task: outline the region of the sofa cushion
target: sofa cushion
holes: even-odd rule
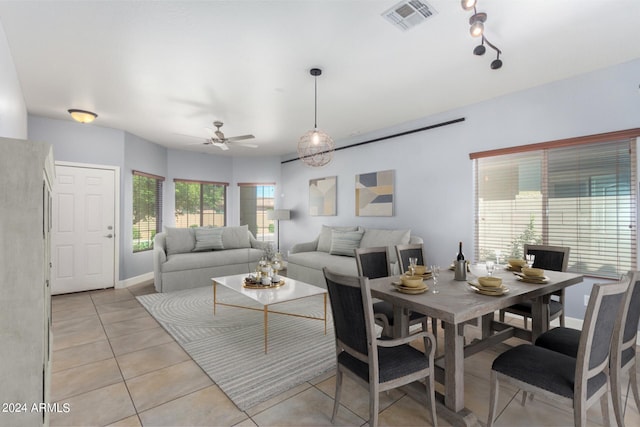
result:
[[[222,237],[223,245],[225,249],[249,248],[251,247],[249,234],[248,225],[244,225],[241,226],[224,227]]]
[[[224,228],[215,227],[215,228],[204,227],[202,228],[195,228],[195,239],[196,239],[194,251],[221,250],[225,249],[222,238]]]
[[[233,265],[236,264],[250,264],[257,263],[263,254],[262,250],[250,248],[232,249],[220,251],[211,251],[174,254],[167,257],[167,261],[161,265],[162,273],[177,271]]]
[[[394,264],[397,260],[397,256],[395,250],[395,245],[404,244],[408,244],[410,239],[410,230],[388,229],[372,229],[366,228],[364,234],[360,243],[360,247],[363,248],[387,246],[389,249],[389,261]]]
[[[355,255],[354,250],[358,248],[364,233],[364,231],[346,231],[332,230],[332,239],[329,253],[332,255],[338,255],[354,257]]]
[[[191,228],[187,228],[165,227],[166,235],[166,251],[168,255],[191,252],[195,246],[195,231]]]
[[[290,265],[293,264],[313,269],[320,270],[325,267],[336,273],[346,275],[357,276],[357,267],[355,258],[349,257],[335,256],[325,252],[315,251],[313,252],[303,252],[289,255],[288,261]]]
[[[317,251],[325,252],[329,253],[331,248],[332,234],[332,230],[345,231],[358,231],[359,228],[356,226],[332,227],[324,225],[322,226],[318,239]]]

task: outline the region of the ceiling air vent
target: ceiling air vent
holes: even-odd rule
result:
[[[422,1],[416,0],[411,0],[407,1],[403,1],[397,4],[383,13],[382,15],[395,26],[405,31],[421,23],[433,15],[437,14],[437,11],[430,5]]]

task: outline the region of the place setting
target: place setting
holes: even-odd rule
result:
[[[400,278],[400,280],[392,282],[397,291],[402,293],[409,294],[420,294],[426,292],[429,288],[425,282],[422,276],[418,275],[411,275],[403,274]]]
[[[494,296],[500,296],[509,292],[509,288],[508,288],[502,284],[502,279],[498,277],[490,276],[484,276],[482,277],[477,277],[477,279],[469,280],[468,283],[471,289],[478,293],[483,295]]]
[[[527,267],[523,267],[520,272],[513,272],[517,276],[517,280],[522,281],[527,283],[538,284],[545,284],[549,282],[549,278],[544,275],[544,270],[539,268]]]

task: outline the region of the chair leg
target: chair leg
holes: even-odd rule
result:
[[[611,391],[611,396],[615,418],[618,426],[623,427],[624,425],[624,417],[622,407],[622,399],[621,370],[619,366],[613,366],[610,371]]]
[[[635,361],[631,364],[629,372],[630,382],[635,401],[636,405],[636,409],[640,412],[640,393],[638,387],[637,370]]]
[[[331,421],[333,423],[337,414],[340,399],[342,382],[343,374],[340,368],[338,367],[336,374],[336,385],[334,401],[334,406]]]
[[[561,327],[565,327],[565,322],[564,307],[561,313],[559,318],[560,320],[560,325]]]
[[[610,427],[611,425],[610,421],[609,406],[609,393],[605,393],[600,399],[601,409],[604,425],[606,427]],[[625,424],[620,424],[621,427],[625,426],[623,425]]]
[[[379,401],[379,393],[377,388],[374,384],[370,384],[369,396],[370,398],[369,406],[370,412],[369,427],[377,427],[378,423]]]
[[[574,426],[579,427],[586,426],[586,411],[587,413],[585,402],[582,402],[580,398],[578,397],[574,399]]]
[[[490,376],[490,399],[489,412],[487,422],[487,427],[492,427],[493,425],[496,412],[497,408],[498,394],[498,388],[499,386],[497,376],[497,372],[492,370]]]
[[[429,409],[431,416],[431,420],[433,427],[437,427],[437,416],[436,412],[435,391],[434,376],[433,371],[426,380],[425,385],[426,390]]]

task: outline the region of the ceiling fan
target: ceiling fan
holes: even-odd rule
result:
[[[209,128],[205,128],[210,137],[202,144],[207,145],[213,145],[223,150],[229,150],[229,144],[242,146],[250,148],[257,148],[259,145],[240,142],[236,142],[255,138],[254,135],[249,134],[240,136],[226,137],[220,129],[223,125],[223,122],[219,121],[214,121],[213,124],[216,128],[216,130]]]

